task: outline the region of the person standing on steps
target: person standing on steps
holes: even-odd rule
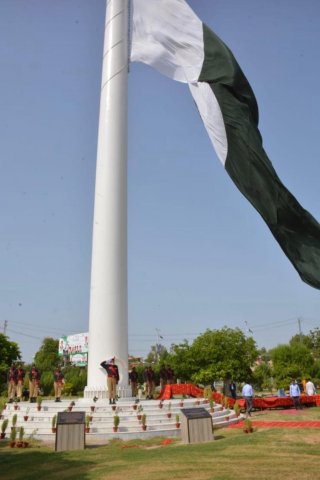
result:
[[[29,376],[29,398],[31,403],[35,403],[39,392],[40,383],[41,375],[35,364],[32,364],[31,371],[30,369]]]
[[[111,359],[104,361],[99,365],[106,370],[107,374],[107,386],[108,390],[109,404],[115,404],[116,402],[116,388],[119,381],[119,374],[118,367],[115,363],[115,357],[111,358]]]
[[[61,395],[64,383],[64,375],[59,366],[58,366],[54,372],[54,386],[55,398],[55,402],[61,402]]]
[[[15,366],[15,364],[12,364],[8,372],[8,402],[11,403],[13,402],[16,395],[17,381],[17,370]]]
[[[17,368],[17,384],[16,391],[17,399],[18,401],[22,401],[23,390],[25,374],[25,370],[23,369],[21,364],[19,364]]]

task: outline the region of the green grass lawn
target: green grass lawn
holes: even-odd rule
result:
[[[155,438],[144,441],[123,442],[114,440],[105,446],[91,446],[82,451],[54,452],[53,447],[37,442],[32,442],[32,446],[26,449],[10,449],[6,441],[0,441],[0,480],[68,479],[149,480],[189,479],[198,480],[241,480],[283,478],[294,480],[313,480],[320,479],[320,428],[260,428],[256,429],[253,434],[246,434],[240,429],[221,429],[215,432],[215,441],[205,444],[183,445],[179,439],[173,439],[169,445],[162,445],[163,438]],[[278,411],[255,412],[252,419],[268,421],[275,420],[320,420],[320,408],[309,408],[293,414],[285,414]]]

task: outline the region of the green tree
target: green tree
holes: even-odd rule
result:
[[[314,359],[311,351],[303,344],[294,342],[290,345],[279,345],[271,351],[273,366],[273,375],[276,382],[276,386],[280,388],[287,388],[293,378],[300,379],[311,375],[314,363]]]
[[[12,363],[21,359],[21,355],[19,347],[17,343],[10,341],[8,337],[0,332],[0,390],[3,391],[6,389],[7,381],[7,373]]]
[[[168,352],[166,348],[162,345],[160,344],[156,344],[158,345],[152,345],[150,351],[147,356],[145,360],[145,363],[156,365],[160,363],[165,361],[167,356],[168,356]]]
[[[258,365],[255,369],[254,367],[253,376],[253,382],[255,389],[261,390],[266,389],[271,389],[272,387],[272,370],[268,364],[264,363],[260,365]]]
[[[251,367],[258,354],[255,341],[251,337],[247,338],[241,330],[224,327],[220,330],[208,330],[204,333],[196,338],[190,346],[186,340],[183,344],[172,346],[168,360],[175,370],[177,376],[184,380],[190,380],[196,383],[205,384],[211,384],[213,380],[222,380],[233,377],[237,381],[242,381],[246,379],[251,379],[252,375]]]
[[[315,329],[310,331],[309,335],[311,342],[311,346],[313,354],[315,359],[319,360],[320,358],[320,330],[319,328],[315,328]]]
[[[42,372],[48,371],[52,371],[60,364],[61,360],[60,356],[58,354],[59,340],[54,338],[46,337],[43,342],[39,350],[35,356],[35,363],[37,367]]]

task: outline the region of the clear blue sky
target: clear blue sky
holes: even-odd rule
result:
[[[129,349],[131,354],[144,356],[156,341],[158,328],[167,347],[185,338],[190,340],[208,328],[237,327],[244,329],[246,321],[259,346],[268,348],[287,341],[298,331],[298,317],[304,333],[320,324],[320,293],[302,282],[258,214],[240,194],[218,161],[186,86],[169,80],[142,64],[131,65],[129,89]],[[1,151],[0,210],[0,329],[8,321],[7,334],[20,345],[25,360],[30,361],[45,336],[59,336],[88,330],[88,314],[95,169],[105,5],[105,0],[0,0],[0,145]],[[230,47],[255,91],[260,111],[260,126],[266,150],[281,179],[306,209],[320,220],[320,155],[319,88],[320,2],[314,0],[189,0],[191,7]]]

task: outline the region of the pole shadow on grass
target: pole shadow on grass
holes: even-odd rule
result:
[[[55,452],[53,448],[47,447],[40,445],[36,445],[31,448],[22,449],[9,447],[9,441],[0,442],[0,450],[1,480],[34,480],[34,478],[50,480],[64,479],[73,480],[85,480],[90,478],[89,473],[96,465],[95,461],[88,458],[84,458],[83,450],[78,450],[59,452]]]

